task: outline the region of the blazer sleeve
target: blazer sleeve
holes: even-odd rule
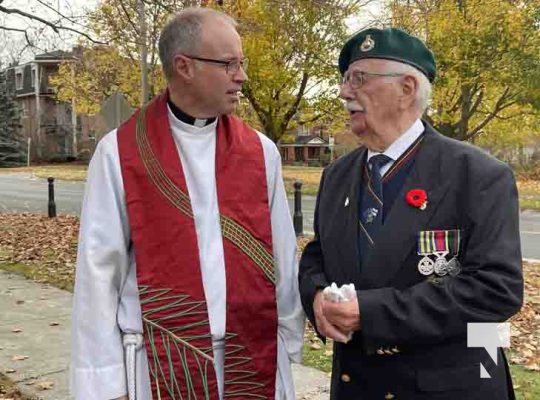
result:
[[[365,347],[400,344],[409,345],[435,343],[466,335],[468,322],[502,322],[520,310],[523,299],[523,283],[519,228],[519,211],[517,190],[512,171],[504,163],[490,163],[486,168],[470,167],[476,169],[476,174],[469,173],[469,182],[463,182],[463,188],[456,189],[464,192],[465,200],[459,205],[467,221],[467,237],[461,257],[461,273],[455,277],[445,276],[439,283],[425,280],[415,285],[405,288],[387,287],[357,291],[361,317],[361,332]],[[310,259],[308,272],[316,276],[315,267],[316,263]]]
[[[313,308],[313,303],[315,295],[318,290],[328,286],[328,282],[324,273],[324,259],[319,234],[319,209],[321,193],[323,192],[325,176],[325,170],[323,172],[316,201],[314,216],[314,238],[308,243],[303,252],[300,260],[299,269],[299,288],[301,297],[302,305],[307,316],[313,327],[317,330]],[[321,336],[318,330],[317,333]]]

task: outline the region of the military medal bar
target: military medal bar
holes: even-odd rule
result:
[[[433,273],[439,276],[443,276],[447,274],[454,276],[460,272],[460,266],[457,257],[459,252],[460,236],[460,230],[445,230],[423,231],[419,232],[418,237],[418,254],[422,257],[418,264],[418,271],[423,275],[427,276]],[[447,261],[446,257],[448,254],[452,255],[451,261]],[[432,255],[436,260],[432,260]]]

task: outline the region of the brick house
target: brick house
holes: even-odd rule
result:
[[[294,137],[279,141],[278,145],[282,158],[283,164],[310,165],[320,165],[327,164],[330,160],[331,147],[330,147],[332,139],[324,134],[324,129],[320,127],[313,129],[308,129],[306,126],[302,125],[298,127]]]

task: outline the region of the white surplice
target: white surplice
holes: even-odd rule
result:
[[[136,267],[130,239],[130,231],[119,159],[116,131],[112,131],[100,141],[89,166],[81,219],[72,323],[72,351],[70,371],[70,390],[77,400],[105,400],[114,399],[127,393],[124,353],[122,345],[122,332],[142,332],[142,322],[136,277]],[[219,218],[215,171],[216,122],[200,128],[179,121],[168,111],[173,137],[178,149],[193,208],[203,283],[208,309],[211,333],[215,347],[219,348],[225,334],[226,294],[224,257]],[[300,362],[303,339],[304,318],[297,287],[297,274],[296,241],[282,179],[280,155],[274,143],[258,132],[264,154],[277,281],[276,288],[278,320],[278,348],[276,382],[276,399],[294,400],[294,391],[290,362]],[[146,353],[144,346],[137,354],[137,400],[152,399]],[[223,386],[223,350],[214,350],[215,362],[220,394]],[[180,242],[176,251],[183,251]]]

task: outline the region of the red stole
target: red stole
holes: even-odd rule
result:
[[[180,160],[168,119],[167,94],[162,94],[136,113],[118,129],[118,145],[132,240],[137,267],[137,276],[152,389],[155,398],[170,399],[187,398],[218,399],[217,379],[214,369],[210,329],[200,268],[197,239],[188,191]],[[274,399],[277,358],[277,318],[271,230],[263,149],[256,132],[234,116],[221,116],[218,121],[216,151],[216,181],[226,268],[226,335],[224,381],[224,397],[232,399]]]

